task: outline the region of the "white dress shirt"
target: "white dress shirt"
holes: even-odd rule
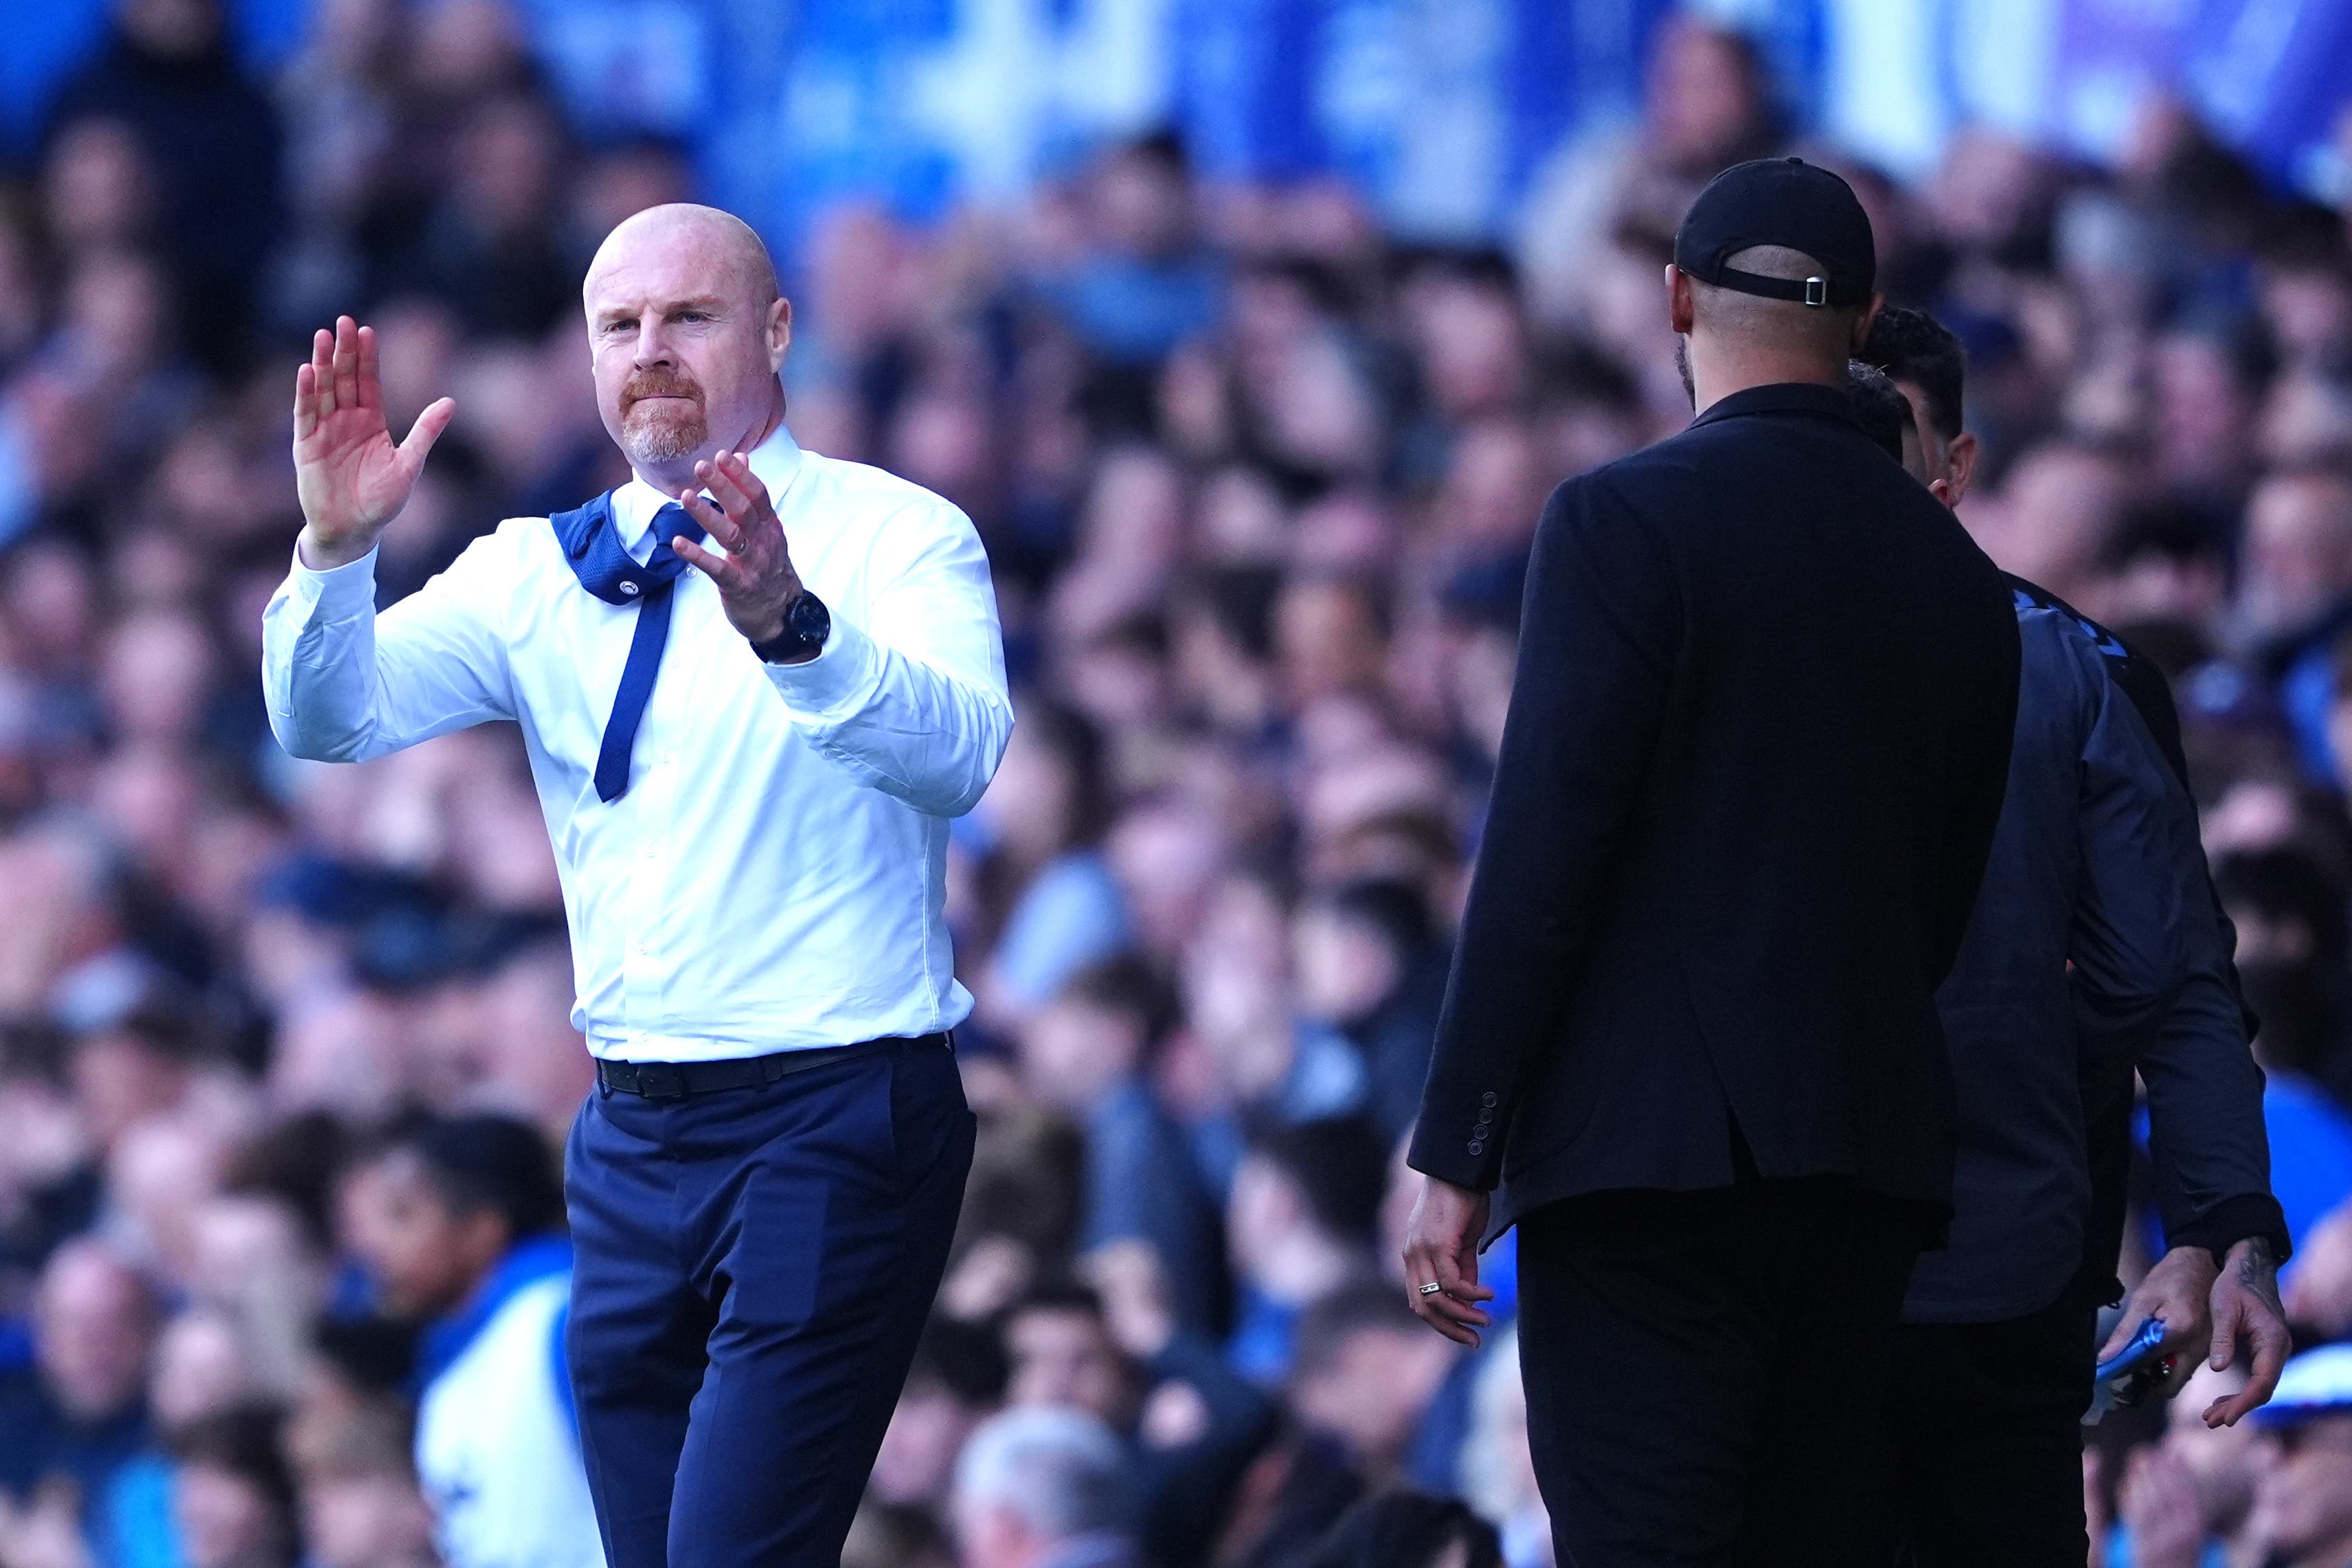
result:
[[[955,977],[943,904],[948,821],[977,802],[998,764],[1013,723],[987,558],[971,521],[943,498],[877,469],[803,452],[782,426],[749,459],[774,501],[797,572],[831,612],[832,632],[820,656],[797,665],[765,665],[726,619],[715,585],[691,568],[679,576],[667,647],[634,747],[627,792],[607,805],[591,779],[639,612],[600,601],[580,585],[544,517],[508,519],[412,596],[375,614],[373,556],[324,572],[296,563],[264,615],[264,683],[273,732],[296,757],[359,762],[486,719],[519,720],[559,868],[571,932],[578,1000],[572,1017],[596,1056],[641,1061],[710,1060],[945,1030],[969,1013],[971,998]],[[614,526],[640,562],[652,551],[651,519],[669,497],[636,478],[614,494]]]

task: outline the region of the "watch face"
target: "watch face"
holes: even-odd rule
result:
[[[830,615],[824,605],[812,593],[803,592],[792,605],[788,617],[788,629],[806,642],[820,644],[828,637],[830,630]]]

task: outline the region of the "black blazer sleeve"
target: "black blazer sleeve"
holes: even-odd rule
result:
[[[1954,967],[1972,918],[1992,849],[2008,785],[2011,744],[1982,749],[1975,773],[1965,781],[1948,824],[1935,908],[1936,921],[1928,977],[1932,987],[1941,987]],[[2013,742],[2016,705],[2013,689],[2020,674],[2020,654],[2012,643],[2008,672],[2011,693],[2008,733]]]
[[[1409,1160],[1413,1168],[1459,1186],[1483,1190],[1497,1186],[1507,1130],[1532,1059],[1555,1040],[1603,883],[1656,742],[1670,692],[1682,615],[1672,563],[1660,539],[1620,504],[1603,476],[1574,479],[1555,493],[1538,525],[1527,589],[1516,677],[1486,821]]]

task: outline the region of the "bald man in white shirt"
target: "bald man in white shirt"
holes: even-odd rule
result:
[[[874,469],[801,451],[785,427],[780,376],[793,322],[764,246],[745,225],[710,207],[650,208],[616,227],[592,263],[583,293],[600,414],[635,477],[571,514],[507,520],[410,599],[373,612],[373,550],[455,410],[442,399],[396,446],[384,424],[372,331],[343,318],[298,371],[294,455],[305,521],[290,575],[265,613],[265,683],[273,730],[295,756],[356,762],[488,718],[519,720],[560,868],[572,940],[579,1026],[599,1069],[568,1145],[567,1194],[577,1257],[567,1343],[583,1455],[611,1568],[835,1564],[943,1268],[974,1133],[947,1036],[971,1005],[954,976],[942,899],[948,823],[980,799],[1013,724],[988,561],[971,522],[944,499]]]

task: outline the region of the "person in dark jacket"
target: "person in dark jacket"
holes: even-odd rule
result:
[[[192,348],[211,365],[226,367],[250,320],[254,289],[284,225],[281,125],[270,99],[243,73],[230,50],[219,0],[118,0],[112,33],[92,61],[62,88],[47,116],[49,136],[87,119],[110,119],[130,126],[156,172],[160,204],[158,230],[183,295],[181,315]]]
[[[2080,1419],[2091,1398],[2096,1309],[2114,1299],[2134,1071],[2148,1085],[2159,1197],[2170,1249],[2133,1293],[2109,1346],[2120,1349],[2144,1317],[2159,1316],[2182,1360],[2175,1386],[2200,1358],[2226,1366],[2242,1333],[2255,1345],[2250,1385],[2205,1413],[2209,1425],[2233,1423],[2274,1387],[2288,1343],[2273,1275],[2289,1243],[2270,1185],[2261,1089],[2230,967],[2231,936],[2213,894],[2184,777],[2159,737],[2178,731],[2160,677],[2113,634],[2032,584],[2010,579],[2023,654],[2017,727],[2003,812],[1968,939],[1937,999],[1953,1054],[1960,1115],[1954,1225],[1948,1248],[1923,1257],[1911,1281],[1882,1427],[1886,1469],[1877,1513],[1890,1550],[1905,1544],[1921,1568],[1997,1563],[2020,1568],[2083,1563],[2088,1550],[2080,1469]],[[1963,364],[1958,339],[1922,312],[1888,308],[1864,349],[1895,379],[1857,377],[1857,402],[1911,433],[1904,446],[1916,477],[1949,506],[1967,489],[1974,444],[1958,428]]]
[[[1685,434],[1570,481],[1553,495],[1535,542],[1514,691],[1488,817],[1410,1162],[1427,1176],[1404,1250],[1414,1304],[1436,1328],[1467,1343],[1486,1322],[1475,1266],[1480,1239],[1516,1222],[1531,1446],[1563,1563],[1862,1561],[1861,1485],[1906,1281],[1948,1220],[1954,1154],[1953,1083],[1934,998],[1958,951],[1996,827],[2016,709],[2018,632],[1999,573],[1952,517],[1864,433],[1843,384],[1876,304],[1870,225],[1849,187],[1826,171],[1783,160],[1739,165],[1711,183],[1683,222],[1666,286],[1699,415]]]

